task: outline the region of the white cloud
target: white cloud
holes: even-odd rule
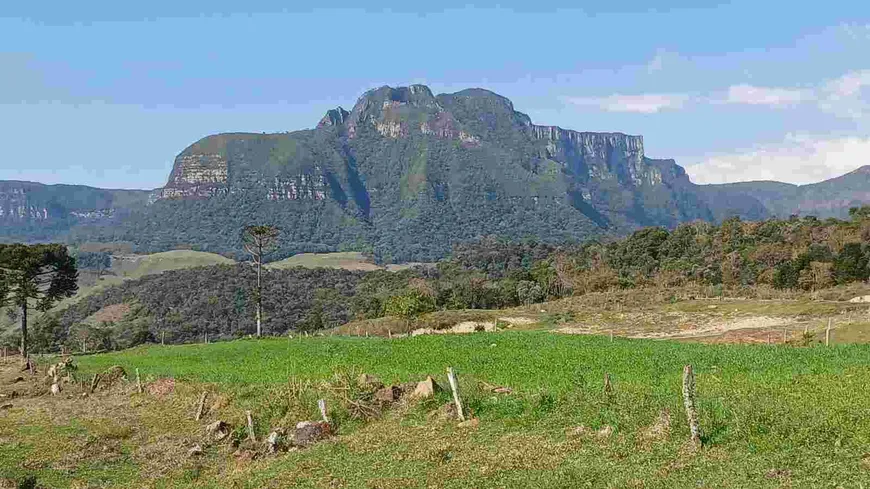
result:
[[[570,103],[583,107],[594,107],[607,112],[629,112],[649,114],[668,109],[681,109],[691,97],[681,94],[650,94],[628,95],[615,94],[607,97],[570,97],[566,99]]]
[[[860,121],[870,118],[870,94],[864,94],[864,88],[870,88],[870,70],[861,70],[847,73],[838,78],[826,82],[819,90],[818,106],[822,110],[840,117],[845,117]]]
[[[723,183],[758,180],[772,180],[800,184],[813,183],[838,176],[865,165],[870,165],[870,137],[840,137],[828,138],[802,134],[789,134],[781,143],[763,145],[742,151],[710,156],[699,163],[685,168],[695,183]]]
[[[812,99],[813,95],[812,91],[799,89],[783,88],[759,87],[746,84],[730,86],[727,93],[726,103],[737,104],[760,105],[775,107],[784,107],[794,105]]]

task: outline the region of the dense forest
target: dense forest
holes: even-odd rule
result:
[[[451,257],[435,264],[397,272],[355,272],[331,269],[309,269],[267,270],[264,276],[265,333],[271,334],[332,328],[353,319],[369,319],[389,315],[410,317],[439,309],[493,309],[535,303],[562,297],[621,288],[677,288],[689,285],[709,285],[721,290],[742,287],[761,287],[813,291],[836,285],[870,280],[870,206],[851,209],[849,220],[801,218],[747,222],[732,217],[718,226],[703,222],[684,224],[672,230],[648,227],[622,240],[557,246],[547,243],[490,238],[455,246]],[[152,341],[184,342],[234,338],[254,332],[253,305],[254,270],[247,263],[233,266],[212,266],[173,271],[132,280],[84,298],[58,313],[45,315],[36,322],[35,348],[54,351],[63,345],[76,349],[112,349]],[[86,255],[88,267],[102,267],[104,255]],[[14,344],[9,336],[3,342]]]

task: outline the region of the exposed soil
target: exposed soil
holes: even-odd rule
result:
[[[519,326],[534,324],[536,320],[525,317],[500,317],[493,321],[462,321],[449,328],[438,329],[430,328],[419,328],[412,331],[409,335],[416,336],[426,334],[465,334],[477,332],[493,332],[502,329],[507,329]]]

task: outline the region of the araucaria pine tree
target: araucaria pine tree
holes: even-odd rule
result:
[[[0,244],[0,306],[11,306],[20,309],[21,331],[21,354],[26,366],[28,362],[28,311],[34,308],[41,311],[46,311],[60,298],[72,296],[77,290],[77,269],[75,259],[69,255],[66,246],[59,244],[38,244],[34,245],[14,244]]]
[[[256,305],[256,320],[257,328],[256,333],[258,337],[262,335],[262,281],[261,274],[263,257],[277,248],[279,232],[278,227],[267,225],[249,225],[244,228],[242,237],[246,252],[250,254],[257,269],[257,281],[255,293]]]

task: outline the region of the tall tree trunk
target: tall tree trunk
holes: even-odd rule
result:
[[[26,363],[28,358],[27,339],[27,315],[28,309],[26,299],[20,305],[22,314],[21,317],[21,355]]]
[[[258,244],[257,269],[257,284],[256,311],[257,333],[257,337],[261,337],[261,313],[262,305],[261,282],[262,251],[262,246]]]

